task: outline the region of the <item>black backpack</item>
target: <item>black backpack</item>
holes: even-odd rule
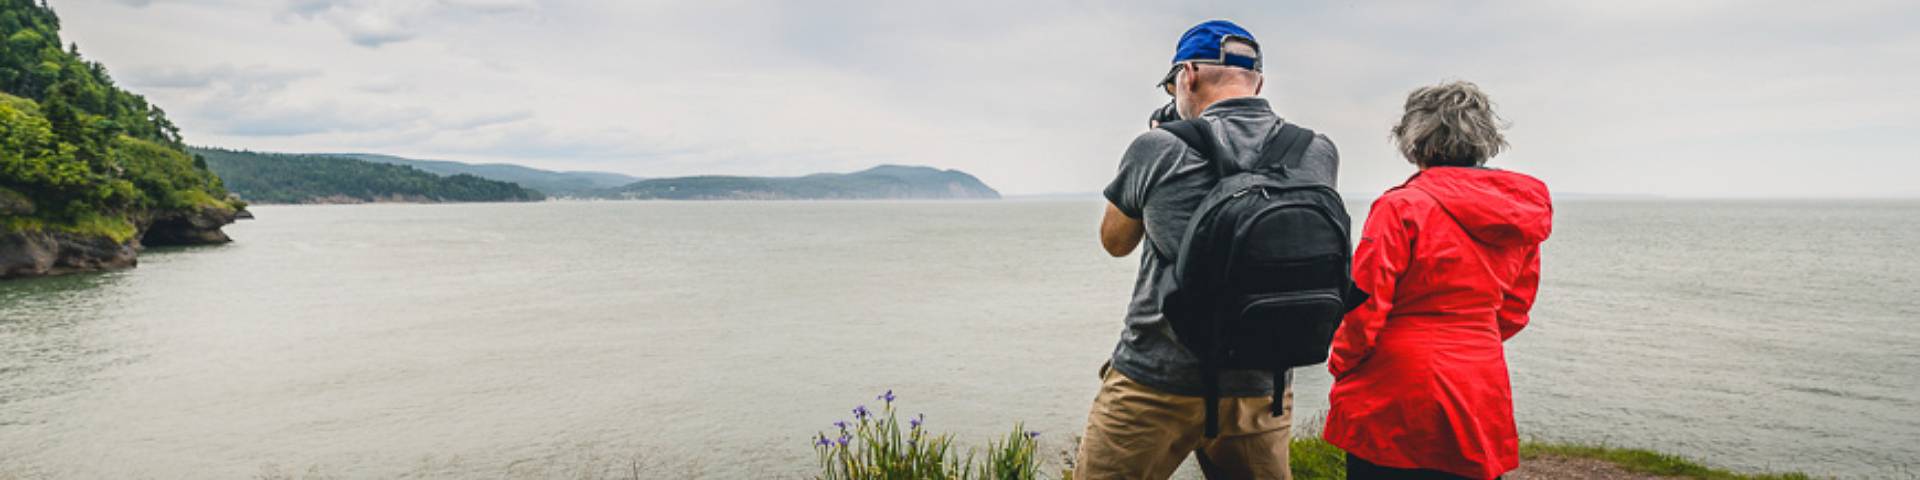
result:
[[[1223,156],[1209,123],[1198,119],[1167,123],[1160,126],[1193,147],[1216,169],[1220,179],[1191,216],[1175,266],[1175,279],[1162,308],[1179,342],[1199,359],[1206,400],[1206,437],[1218,436],[1219,373],[1231,370],[1272,371],[1275,383],[1272,415],[1283,414],[1283,392],[1292,368],[1326,362],[1331,340],[1345,313],[1364,301],[1366,294],[1353,287],[1350,271],[1351,255],[1350,220],[1341,197],[1330,184],[1290,177],[1287,168],[1297,164],[1316,135],[1310,130],[1283,122],[1250,170]]]

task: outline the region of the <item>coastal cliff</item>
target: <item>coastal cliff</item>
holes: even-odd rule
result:
[[[134,224],[117,224],[111,219],[95,217],[92,222],[72,225],[49,224],[24,215],[32,213],[31,204],[15,194],[0,188],[0,239],[0,279],[31,277],[128,268],[136,266],[138,252],[148,246],[184,246],[222,244],[232,241],[220,228],[233,222],[245,211],[217,206],[160,211],[137,217]]]
[[[120,243],[108,237],[53,231],[0,231],[0,279],[52,275],[76,272],[104,270],[134,267],[137,262],[137,250],[132,242]]]
[[[233,241],[220,229],[226,225],[232,224],[238,217],[239,210],[211,207],[202,207],[194,209],[164,212],[149,223],[142,231],[138,244],[145,246],[184,246],[221,244]]]
[[[47,5],[26,0],[0,0],[0,88],[0,279],[133,267],[139,250],[145,245],[201,245],[231,241],[219,228],[230,223],[246,205],[229,194],[219,177],[207,169],[204,159],[188,154],[177,128],[161,109],[148,103],[145,98],[117,87],[104,65],[83,59],[76,47],[62,48],[58,19]]]

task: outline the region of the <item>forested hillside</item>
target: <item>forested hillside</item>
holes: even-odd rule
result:
[[[210,169],[223,178],[230,189],[249,201],[265,203],[353,203],[395,201],[416,202],[540,201],[544,195],[509,182],[494,181],[467,174],[457,174],[445,177],[407,166],[371,162],[341,156],[263,153],[201,148],[189,149],[204,160]]]
[[[585,171],[549,171],[511,164],[496,163],[480,164],[438,160],[423,160],[376,154],[328,154],[334,156],[363,160],[371,162],[406,166],[445,176],[466,174],[488,179],[514,183],[553,197],[588,197],[600,190],[629,184],[641,179],[617,173]]]

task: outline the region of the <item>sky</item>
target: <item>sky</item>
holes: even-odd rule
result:
[[[1236,21],[1254,33],[1266,56],[1266,97],[1281,116],[1332,137],[1342,154],[1341,190],[1378,193],[1414,173],[1387,139],[1409,90],[1452,79],[1476,82],[1495,100],[1513,148],[1489,164],[1536,175],[1560,193],[1697,197],[1920,197],[1920,20],[1920,2],[1574,1],[979,1],[327,0],[52,0],[65,35],[125,86],[166,109],[191,144],[281,152],[364,152],[472,162],[505,162],[556,170],[601,170],[650,177],[702,174],[793,175],[907,163],[966,171],[1008,194],[1097,192],[1111,179],[1123,150],[1167,96],[1153,85],[1168,68],[1176,39],[1192,24],[1217,17]]]

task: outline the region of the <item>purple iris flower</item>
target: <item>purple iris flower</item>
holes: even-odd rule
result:
[[[823,435],[819,435],[815,444],[818,446],[824,447],[832,444],[832,442]]]
[[[1037,438],[1040,434],[1040,432],[1034,431],[1029,431],[1028,433],[1027,431],[1027,435],[1030,439]]]
[[[864,419],[871,415],[871,412],[863,405],[855,407],[852,411],[853,415],[858,419]]]
[[[894,395],[892,390],[888,389],[883,395],[881,395],[875,398],[881,400],[890,405],[890,403],[896,399],[895,395]]]
[[[910,428],[917,429],[923,424],[924,420],[924,414],[917,414],[916,417],[909,419]]]
[[[842,421],[837,421],[832,424],[843,431],[848,428],[849,424],[847,421],[841,420]]]
[[[850,435],[842,434],[836,441],[839,447],[846,447],[849,443],[851,439]]]

